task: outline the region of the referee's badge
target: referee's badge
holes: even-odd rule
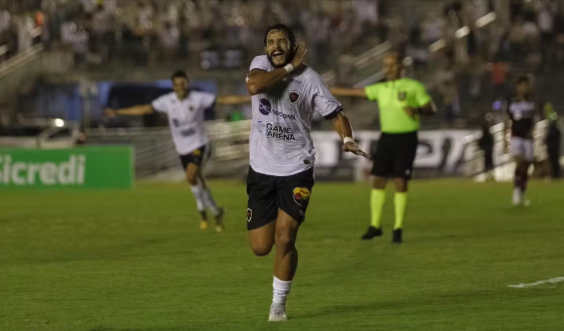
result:
[[[403,91],[399,91],[401,92],[398,92],[398,100],[400,101],[404,101],[406,100],[407,92]]]

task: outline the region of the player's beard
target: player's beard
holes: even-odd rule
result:
[[[283,64],[279,65],[276,65],[273,60],[272,55],[275,52],[279,50],[275,50],[270,54],[267,53],[267,57],[272,66],[276,68],[282,68],[288,64],[292,61],[295,55],[295,51],[291,50],[287,53],[285,51],[286,58]]]

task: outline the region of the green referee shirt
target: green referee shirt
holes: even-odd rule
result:
[[[410,117],[403,108],[408,107],[417,108],[422,107],[431,101],[431,99],[424,86],[420,82],[407,78],[374,84],[365,88],[367,96],[369,100],[378,102],[380,112],[381,132],[391,134],[415,132],[419,129],[419,116]]]

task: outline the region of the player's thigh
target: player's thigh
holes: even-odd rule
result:
[[[305,219],[306,212],[309,204],[314,184],[314,168],[309,169],[309,170],[280,179],[277,186],[276,200],[279,209],[283,210],[287,214],[299,224],[301,224]]]
[[[382,178],[390,178],[393,174],[394,148],[394,140],[392,136],[384,134],[382,134],[378,142],[377,149],[375,154],[373,158],[373,165],[371,175]]]
[[[250,231],[261,228],[275,221],[277,217],[278,211],[276,196],[276,181],[279,180],[275,177],[262,174],[256,172],[250,167],[247,179],[247,193],[248,197],[247,220],[247,229]]]
[[[532,139],[527,139],[523,141],[523,155],[524,161],[530,164],[533,163],[534,159],[534,144]]]
[[[276,222],[271,222],[258,228],[253,229],[248,231],[249,242],[254,253],[258,256],[263,256],[269,254],[275,242]]]
[[[396,146],[394,153],[394,162],[393,176],[396,180],[396,182],[403,180],[405,181],[409,181],[412,175],[415,158],[417,153],[418,141],[416,133],[402,135],[397,139]]]

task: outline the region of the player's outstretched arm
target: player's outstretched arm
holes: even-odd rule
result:
[[[355,97],[367,99],[366,89],[362,88],[346,88],[334,87],[330,89],[330,90],[333,95],[339,97]]]
[[[105,113],[106,117],[111,117],[109,118],[115,117],[119,115],[130,116],[138,116],[153,113],[154,111],[153,107],[150,105],[138,105],[140,106],[136,106],[128,108],[113,110],[115,109],[107,108],[105,109]]]
[[[294,58],[291,63],[282,68],[278,68],[272,71],[268,72],[258,69],[254,69],[250,71],[247,77],[247,82],[246,84],[249,94],[253,95],[265,92],[271,88],[292,72],[304,64],[307,54],[307,50],[305,43],[301,42],[297,44]]]
[[[340,111],[332,120],[335,129],[344,141],[343,150],[358,155],[362,156],[369,159],[370,155],[361,150],[361,149],[356,143],[353,138],[353,132],[352,127],[348,118]]]
[[[216,100],[217,105],[218,104],[223,104],[228,105],[243,104],[249,103],[252,101],[252,97],[250,96],[235,95],[231,95],[229,96],[218,96]]]

